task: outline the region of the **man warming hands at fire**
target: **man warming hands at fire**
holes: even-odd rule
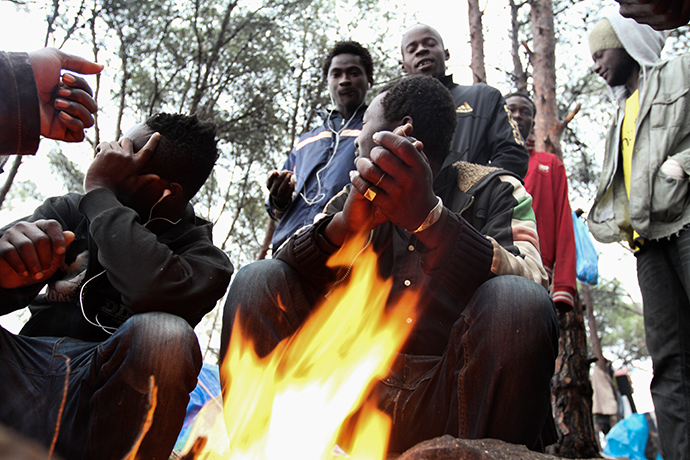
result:
[[[455,105],[447,89],[433,77],[415,76],[393,82],[376,97],[364,115],[364,126],[356,142],[359,153],[349,186],[326,206],[325,217],[292,237],[272,259],[252,263],[239,271],[229,291],[224,312],[221,358],[227,353],[234,321],[243,335],[251,338],[260,357],[268,354],[302,324],[344,271],[325,266],[329,258],[358,234],[366,233],[379,262],[379,275],[394,282],[386,305],[394,305],[406,290],[414,288],[422,294],[416,306],[417,321],[387,377],[376,383],[372,395],[393,421],[388,451],[401,452],[424,440],[447,434],[461,438],[495,438],[536,449],[555,441],[556,431],[551,417],[550,386],[557,349],[558,330],[554,306],[545,288],[548,281],[541,260],[531,198],[514,174],[501,169],[460,162],[442,169],[456,125]]]

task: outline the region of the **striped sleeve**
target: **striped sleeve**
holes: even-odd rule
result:
[[[535,216],[532,207],[532,198],[517,178],[509,175],[501,175],[500,179],[504,184],[510,186],[515,205],[510,218],[510,226],[512,241],[511,249],[517,249],[517,254],[506,249],[504,241],[499,242],[490,236],[489,237],[494,247],[494,253],[491,270],[496,275],[516,275],[525,277],[532,280],[548,289],[549,285],[547,274],[542,264]]]

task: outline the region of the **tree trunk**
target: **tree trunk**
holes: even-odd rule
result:
[[[579,297],[576,306],[570,313],[559,313],[559,325],[560,329],[559,352],[552,389],[555,415],[560,433],[560,438],[556,444],[550,447],[550,452],[561,456],[573,458],[591,458],[599,455],[599,446],[594,432],[592,414],[592,390],[589,374],[589,364],[587,358],[587,340],[581,303]],[[534,131],[535,149],[554,153],[562,160],[562,151],[560,145],[561,136],[568,123],[575,115],[579,109],[579,105],[563,120],[559,120],[556,100],[555,37],[552,0],[532,0],[530,13],[533,44],[531,56],[536,111]]]
[[[129,51],[125,41],[125,37],[120,33],[120,45],[119,56],[121,60],[121,69],[122,75],[119,92],[119,100],[116,127],[115,139],[120,139],[122,132],[122,121],[127,101],[126,99],[127,95],[127,86],[131,75],[129,69]]]
[[[479,8],[479,4],[478,0],[468,0],[468,14],[470,34],[471,52],[471,63],[470,67],[473,73],[473,79],[474,83],[486,83],[486,74],[484,60],[482,20],[482,13]]]
[[[554,23],[552,5],[551,0],[532,0],[531,5],[531,27],[533,38],[533,45],[531,59],[533,70],[534,94],[534,101],[536,108],[534,131],[535,143],[535,151],[548,151],[553,149],[547,149],[545,145],[559,142],[550,138],[550,134],[558,121],[556,98],[555,45]],[[562,155],[558,156],[562,159]]]
[[[598,329],[594,315],[593,304],[590,288],[587,284],[581,285],[581,290],[584,300],[586,314],[589,331],[590,341],[593,353],[597,360],[595,365],[599,366],[605,373],[607,370],[600,339],[598,335]]]
[[[549,454],[570,458],[592,458],[600,456],[599,447],[595,434],[592,417],[592,388],[589,376],[589,362],[587,356],[587,335],[584,324],[582,304],[578,296],[575,308],[567,313],[558,312],[560,333],[559,344],[559,354],[556,364],[556,370],[552,383],[552,397],[556,422],[560,435],[558,442],[547,449]]]

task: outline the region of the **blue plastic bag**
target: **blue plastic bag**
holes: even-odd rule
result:
[[[615,424],[606,436],[606,445],[603,450],[605,454],[614,457],[624,457],[633,460],[648,460],[645,454],[645,449],[648,441],[649,427],[646,418],[644,414],[635,413]],[[661,456],[657,454],[657,460],[662,460]]]
[[[594,286],[598,284],[598,254],[591,239],[588,229],[583,220],[572,211],[576,248],[576,263],[577,277],[578,281]]]
[[[190,395],[190,400],[187,407],[185,420],[181,431],[175,445],[175,450],[181,450],[184,446],[189,436],[196,417],[203,406],[210,400],[219,396],[221,391],[219,376],[219,367],[208,363],[204,363],[199,375],[197,385],[194,391]]]

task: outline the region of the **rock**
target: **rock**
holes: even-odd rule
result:
[[[440,437],[420,443],[405,452],[401,455],[390,459],[401,460],[520,460],[557,460],[560,458],[554,456],[531,451],[523,445],[516,445],[493,439],[466,440],[454,438],[448,434]]]

